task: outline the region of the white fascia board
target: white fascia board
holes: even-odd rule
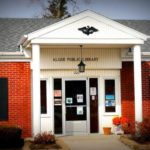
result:
[[[140,39],[34,39],[30,41],[32,42],[30,43],[35,44],[144,44],[144,41]]]
[[[23,53],[19,51],[20,52],[0,52],[0,56],[23,56],[24,54]]]
[[[2,59],[1,57],[0,62],[31,62],[31,59]]]
[[[104,23],[112,27],[134,36],[139,39],[146,40],[147,40],[148,36],[140,32],[128,27],[117,22],[108,18],[91,11],[88,10],[71,17],[58,22],[43,28],[28,34],[28,40],[29,40],[33,39],[52,31],[65,26],[74,22],[78,22],[77,21],[87,17],[90,17],[96,20]],[[91,25],[89,24],[91,23],[87,24],[87,25]]]
[[[118,22],[108,18],[102,15],[100,15],[94,12],[91,12],[91,15],[89,16],[91,16],[96,19],[96,20],[101,21],[113,27],[114,28],[118,28],[116,29],[123,31],[121,32],[125,32],[138,38],[145,40],[147,40],[147,39],[149,36],[140,32],[136,30],[126,26]]]
[[[145,56],[150,56],[150,52],[142,52],[142,55]]]
[[[34,38],[38,37],[47,33],[48,32],[50,32],[60,28],[67,25],[77,21],[81,19],[81,18],[85,18],[84,17],[83,15],[78,15],[80,16],[75,16],[65,19],[53,24],[38,30],[28,34],[28,40],[30,40]]]
[[[150,61],[150,52],[141,52],[141,57],[142,61]],[[121,58],[123,62],[124,61],[133,61],[133,53],[130,53],[130,55],[124,56]]]

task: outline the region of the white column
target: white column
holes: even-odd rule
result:
[[[135,103],[135,121],[142,121],[142,86],[141,71],[141,47],[139,45],[135,45],[133,49],[134,65],[134,87]]]
[[[40,133],[41,129],[41,123],[40,118],[41,120],[40,116],[41,114],[40,95],[40,46],[36,44],[32,45],[32,68],[33,70],[32,75],[33,87],[32,85],[33,91],[32,89],[33,93],[33,100],[32,107],[33,111],[32,109],[33,116],[32,121],[33,119],[33,135],[37,135],[35,134]]]

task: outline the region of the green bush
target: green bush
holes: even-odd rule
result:
[[[22,129],[18,127],[14,126],[0,126],[0,148],[15,148],[22,147],[24,145],[24,141],[21,137],[22,133]]]

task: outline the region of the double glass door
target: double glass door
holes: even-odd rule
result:
[[[97,78],[89,78],[89,80],[83,79],[65,79],[58,78],[54,79],[54,133],[57,134],[63,134],[68,135],[81,134],[94,133],[98,133],[98,86],[98,82]]]

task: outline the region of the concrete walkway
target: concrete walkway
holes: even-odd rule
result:
[[[90,135],[86,136],[72,136],[58,137],[62,140],[63,140],[65,144],[67,144],[68,147],[72,150],[131,150],[130,148],[119,141],[120,136],[114,135]]]

